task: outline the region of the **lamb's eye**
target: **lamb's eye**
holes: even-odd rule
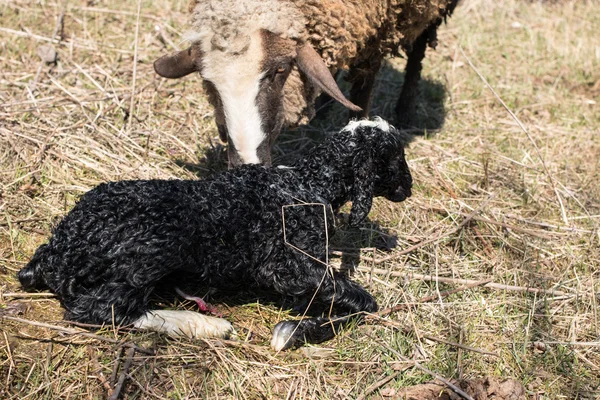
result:
[[[281,66],[276,69],[276,73],[279,74],[284,73],[287,69],[286,67],[282,66]]]

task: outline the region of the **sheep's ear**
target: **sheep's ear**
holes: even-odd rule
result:
[[[361,111],[362,109],[345,98],[323,60],[310,44],[307,43],[298,47],[297,51],[296,62],[300,71],[302,71],[310,80],[313,84],[325,92],[334,99],[352,111]]]
[[[374,194],[375,175],[373,161],[373,157],[369,151],[364,154],[357,155],[353,160],[353,166],[354,181],[352,189],[352,204],[349,221],[349,226],[356,227],[365,219],[370,211]]]
[[[199,71],[199,67],[201,58],[201,52],[198,46],[190,46],[192,47],[172,55],[166,55],[158,59],[154,63],[154,70],[161,76],[167,78],[180,78],[194,72]]]

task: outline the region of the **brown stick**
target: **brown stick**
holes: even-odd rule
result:
[[[51,298],[55,297],[55,294],[46,292],[38,293],[25,293],[27,292],[19,293],[1,293],[0,291],[0,299],[5,298]]]
[[[374,383],[367,388],[357,399],[358,400],[364,400],[365,398],[376,390],[380,388],[385,385],[393,379],[397,377],[400,373],[404,372],[403,370],[399,370],[384,378]]]
[[[104,375],[102,371],[102,367],[98,361],[97,356],[94,351],[89,347],[91,346],[86,346],[86,349],[91,361],[94,365],[94,368],[98,369],[97,377],[106,391],[109,396],[112,394],[113,390],[111,386]]]
[[[135,344],[128,342],[121,342],[117,340],[92,333],[69,328],[62,327],[45,323],[38,322],[11,316],[0,316],[0,318],[17,322],[54,330],[71,335],[79,335],[114,344],[134,349],[142,353],[150,355],[154,355],[154,351],[136,346]]]
[[[126,361],[122,370],[118,381],[114,388],[113,392],[109,398],[109,400],[117,400],[124,385],[125,379],[133,361],[133,357],[135,353],[135,348],[130,348],[127,353]]]

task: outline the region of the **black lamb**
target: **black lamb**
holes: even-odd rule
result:
[[[371,208],[373,196],[382,196],[394,202],[402,201],[411,195],[412,180],[404,155],[407,138],[380,118],[373,121],[353,121],[292,166],[268,167],[250,164],[203,180],[139,180],[104,183],[89,191],[55,228],[48,243],[40,246],[27,266],[17,274],[25,289],[49,289],[56,294],[65,310],[64,319],[94,324],[132,324],[137,328],[161,331],[173,336],[204,337],[228,337],[233,331],[232,325],[224,319],[189,311],[151,310],[149,300],[155,289],[175,291],[174,283],[192,277],[206,286],[226,290],[239,288],[254,289],[291,299],[297,307],[310,304],[326,312],[306,319],[280,322],[274,330],[271,346],[278,350],[331,339],[340,328],[352,319],[377,310],[377,303],[368,292],[345,275],[327,266],[327,241],[333,230],[335,213],[348,201],[352,201],[349,224],[355,226],[365,219]]]

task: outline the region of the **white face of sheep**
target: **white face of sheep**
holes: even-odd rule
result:
[[[355,112],[361,110],[344,97],[322,59],[309,44],[299,44],[294,41],[263,30],[257,30],[248,37],[231,39],[232,45],[208,39],[198,41],[188,49],[175,54],[161,57],[153,64],[157,74],[167,78],[177,78],[199,71],[209,92],[209,98],[215,109],[215,116],[221,138],[228,141],[229,166],[233,167],[248,163],[262,163],[267,165],[271,163],[271,148],[284,123],[283,100],[283,87],[294,65],[307,77],[309,82]]]

